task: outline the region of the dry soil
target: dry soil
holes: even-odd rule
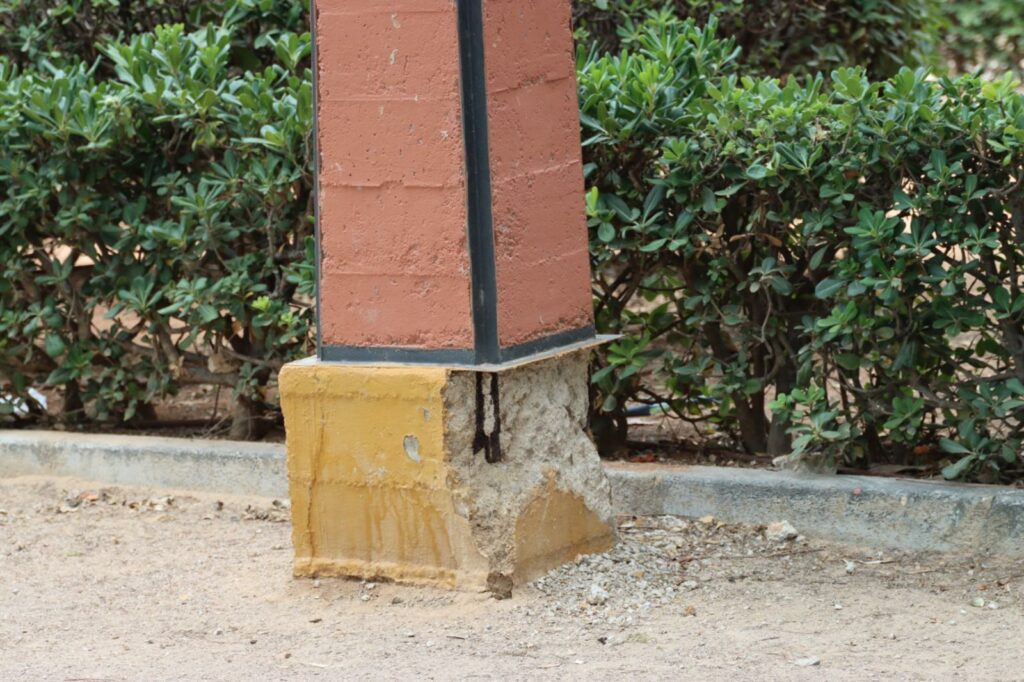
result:
[[[287,505],[273,500],[139,489],[115,489],[67,479],[0,480],[0,680],[83,682],[134,680],[862,680],[1024,680],[1024,564],[991,557],[894,555],[803,540],[769,541],[761,528],[718,524],[715,520],[624,519],[619,548],[559,570],[503,602],[478,594],[455,594],[383,584],[291,579]]]

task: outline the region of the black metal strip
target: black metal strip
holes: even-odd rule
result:
[[[312,130],[313,176],[313,189],[315,256],[315,298],[316,354],[319,359],[324,360],[321,318],[322,302],[320,200],[320,169],[319,144],[318,75],[319,67],[317,47],[318,0],[313,0],[310,4],[312,84],[313,126]]]
[[[556,333],[536,340],[523,343],[501,349],[501,363],[512,362],[553,350],[596,338],[596,333],[594,327],[589,325],[582,328]]]
[[[441,366],[454,365],[476,365],[476,352],[471,349],[426,349],[402,347],[383,347],[379,346],[365,347],[325,345],[321,349],[320,359],[327,362],[352,363],[387,363],[437,365]]]
[[[476,359],[477,364],[495,364],[501,361],[497,311],[497,283],[494,242],[485,64],[482,0],[458,0],[458,27],[461,68],[462,105],[466,169],[469,259],[471,267],[472,306]]]
[[[370,363],[379,362],[449,366],[499,365],[518,361],[582,342],[596,339],[595,329],[591,326],[557,333],[536,340],[501,349],[498,362],[480,363],[474,349],[428,349],[401,347],[380,347],[324,346],[320,357],[322,361],[346,363]]]

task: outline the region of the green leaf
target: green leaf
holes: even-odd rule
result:
[[[761,164],[755,163],[748,168],[746,172],[747,177],[756,180],[764,179],[768,174],[768,168]]]
[[[959,480],[977,460],[977,455],[972,454],[958,460],[954,463],[943,468],[942,473],[945,479],[950,480]]]
[[[828,246],[823,246],[814,253],[809,261],[809,269],[813,271],[819,269],[828,250]]]
[[[793,293],[794,289],[791,283],[787,280],[781,277],[771,277],[770,282],[772,287],[779,295],[788,296]]]
[[[653,241],[638,248],[640,251],[648,253],[657,251],[663,248],[669,240],[666,238],[662,238]]]
[[[714,192],[708,187],[702,188],[701,203],[702,210],[707,213],[717,213],[718,211],[716,198]]]
[[[633,213],[629,206],[619,197],[613,194],[602,194],[601,198],[623,221],[631,221],[633,218]]]
[[[815,289],[815,294],[818,299],[827,299],[833,296],[845,286],[844,282],[834,279],[829,278],[819,282]]]
[[[836,356],[835,360],[838,365],[844,369],[851,371],[854,371],[859,369],[861,365],[861,357],[855,354],[849,353],[843,353]]]
[[[648,216],[655,212],[664,199],[666,191],[664,185],[659,184],[654,186],[647,195],[644,202],[643,211],[643,215]]]
[[[47,355],[52,358],[56,358],[64,353],[66,349],[66,346],[63,340],[59,335],[50,333],[45,337],[44,348]]]
[[[196,309],[203,324],[208,324],[218,319],[219,315],[216,308],[208,304],[202,304]]]
[[[942,438],[940,441],[940,447],[944,452],[952,454],[971,454],[971,450],[958,443],[947,438]]]

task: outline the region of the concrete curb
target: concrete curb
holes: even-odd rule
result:
[[[989,553],[1024,556],[1024,492],[1001,487],[857,476],[820,476],[761,470],[705,467],[658,467],[657,471],[635,465],[611,464],[607,466],[617,510],[621,513],[699,517],[710,515],[721,521],[759,524],[788,519],[801,534],[856,545],[918,551]]]
[[[673,515],[696,517],[711,515],[724,522],[763,524],[786,519],[807,536],[872,547],[922,551],[993,553],[1024,557],[1024,492],[998,487],[850,476],[815,476],[758,470],[649,465],[607,464],[616,511],[625,515]],[[121,485],[139,485],[286,498],[287,478],[283,445],[35,431],[0,431],[0,478],[40,475],[71,476]]]
[[[0,478],[42,475],[76,477],[118,485],[134,485],[189,489],[215,492],[286,498],[288,491],[284,446],[272,444],[41,431],[0,431]]]

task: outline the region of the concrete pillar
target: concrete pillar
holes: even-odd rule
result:
[[[581,553],[607,548],[613,540],[608,486],[586,429],[589,349],[598,342],[593,326],[570,6],[569,0],[314,0],[318,166],[319,357],[287,367],[280,378],[287,429],[297,574],[380,578],[507,593],[512,586]]]

